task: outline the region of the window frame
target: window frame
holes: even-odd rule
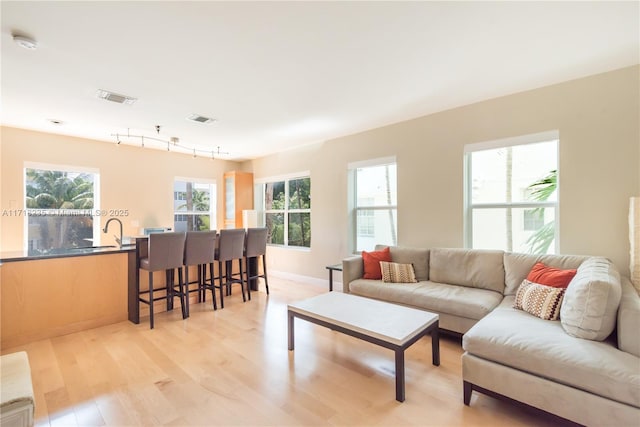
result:
[[[29,211],[34,210],[43,211],[43,209],[31,208],[27,207],[27,169],[44,170],[55,172],[78,173],[93,174],[93,207],[87,210],[91,212],[92,224],[92,238],[93,246],[99,246],[101,243],[101,228],[100,213],[102,212],[100,202],[100,169],[83,166],[25,161],[23,164],[23,184],[22,188],[23,192],[22,197],[24,217],[23,226],[23,247],[24,251],[29,251]],[[64,212],[69,209],[47,209],[58,214],[57,216],[64,216]]]
[[[502,139],[469,144],[464,146],[464,235],[464,248],[473,249],[473,215],[474,209],[504,209],[509,208],[518,209],[554,208],[554,229],[554,254],[559,253],[560,243],[559,215],[560,211],[560,138],[558,129],[543,132]],[[556,201],[539,202],[535,201],[502,203],[472,203],[472,197],[473,178],[471,157],[473,153],[483,151],[509,147],[513,147],[546,142],[556,141],[557,176],[556,193]]]
[[[351,237],[350,247],[353,254],[358,254],[362,253],[358,249],[358,238],[360,237],[358,223],[358,216],[368,212],[372,213],[375,218],[375,211],[390,211],[395,212],[395,229],[393,232],[396,241],[392,244],[397,246],[398,238],[398,206],[397,201],[398,195],[397,172],[398,168],[397,161],[395,156],[386,157],[354,162],[348,164],[348,178],[349,196],[348,209],[350,213],[350,219],[349,223],[351,229],[349,234]],[[358,169],[378,167],[387,165],[394,165],[396,169],[396,204],[392,205],[384,205],[358,206],[357,175]],[[376,236],[374,231],[373,237]]]
[[[254,204],[258,208],[258,217],[260,226],[266,227],[266,214],[276,214],[281,213],[283,216],[283,243],[267,243],[268,246],[278,247],[299,250],[311,250],[312,240],[311,236],[312,230],[312,182],[311,175],[309,171],[305,171],[290,174],[258,179],[253,182],[256,188],[254,192],[256,200]],[[308,213],[310,218],[310,241],[309,246],[295,246],[289,244],[289,215],[295,213]],[[310,204],[310,208],[296,209],[290,209],[289,204],[290,194],[289,196],[290,181],[309,178],[310,186],[310,192],[309,196]],[[284,182],[285,205],[283,209],[266,209],[265,193],[267,184]]]
[[[173,227],[175,232],[176,216],[185,216],[210,215],[210,221],[209,230],[217,230],[217,185],[215,179],[205,178],[199,178],[175,176],[173,181],[172,192],[173,197],[172,204],[172,209]],[[186,201],[186,195],[184,199],[179,198],[181,194],[186,192],[176,191],[175,187],[177,182],[191,182],[192,184],[207,185],[210,187],[209,207],[209,211],[199,211],[195,210],[191,211],[177,211],[175,203],[178,201]]]

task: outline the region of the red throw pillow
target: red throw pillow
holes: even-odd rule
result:
[[[364,264],[364,272],[363,279],[371,279],[378,280],[382,279],[382,274],[380,264],[381,261],[388,262],[392,261],[389,247],[387,247],[379,251],[375,251],[371,252],[362,251],[362,256]]]
[[[532,268],[527,277],[528,281],[548,286],[559,288],[567,288],[571,280],[576,274],[577,270],[575,269],[564,270],[557,268],[547,266],[539,261]]]

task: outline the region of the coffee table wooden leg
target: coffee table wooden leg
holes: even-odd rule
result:
[[[288,350],[294,350],[294,315],[290,312],[288,312]]]
[[[432,364],[436,366],[440,366],[440,360],[439,337],[439,331],[438,324],[436,324],[431,333],[432,343]]]
[[[404,353],[404,349],[396,349],[395,352],[395,361],[396,369],[395,367],[396,375],[396,400],[402,403],[405,399],[405,376]]]

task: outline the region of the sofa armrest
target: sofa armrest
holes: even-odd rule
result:
[[[342,264],[343,269],[342,273],[343,291],[345,293],[349,293],[349,285],[351,281],[362,278],[364,273],[364,268],[363,261],[361,256],[354,256],[347,258],[343,259]]]
[[[640,334],[638,334],[638,325],[640,325],[640,296],[629,280],[625,277],[621,277],[622,291],[622,296],[618,310],[617,319],[618,349],[634,355],[640,357]]]

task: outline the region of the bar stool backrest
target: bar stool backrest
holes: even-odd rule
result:
[[[218,261],[228,261],[243,258],[244,254],[245,229],[226,229],[220,231],[219,240],[219,250]]]
[[[186,236],[184,232],[166,232],[164,233],[151,233],[149,236],[148,253],[149,271],[155,271],[179,268],[183,266],[185,240]]]
[[[263,255],[266,253],[267,233],[267,228],[247,228],[246,248],[245,257],[255,257]]]
[[[211,263],[215,261],[216,230],[212,231],[190,231],[186,233],[186,239],[184,257],[184,265],[198,265]]]

